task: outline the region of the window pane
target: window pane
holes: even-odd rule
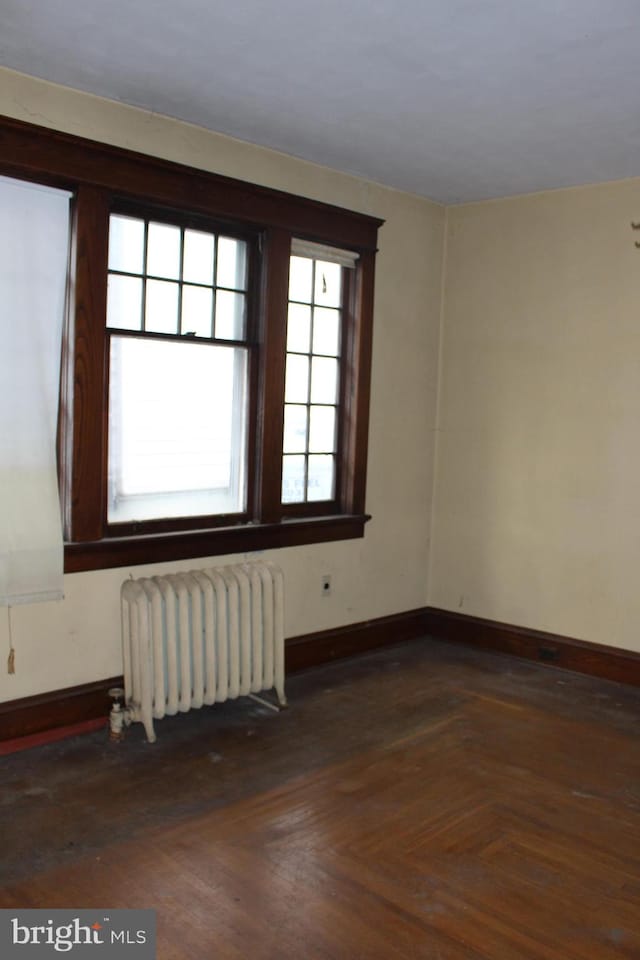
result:
[[[184,241],[183,279],[189,282],[213,285],[214,247],[214,235],[199,231],[185,230]]]
[[[307,303],[311,303],[312,297],[312,270],[313,262],[311,259],[292,256],[290,260],[289,291],[289,299]]]
[[[216,295],[215,324],[215,336],[222,339],[243,339],[245,335],[245,295],[222,290],[217,290]]]
[[[340,311],[336,309],[314,308],[313,340],[313,352],[317,354],[325,354],[333,356],[339,356]]]
[[[310,353],[311,308],[300,304],[290,303],[288,310],[287,341],[287,350],[297,352]]]
[[[118,275],[108,275],[107,307],[107,326],[120,329],[141,330],[142,280],[137,278]]]
[[[304,453],[307,448],[307,420],[308,414],[306,406],[285,404],[284,429],[284,443],[283,448],[285,453]]]
[[[322,357],[313,357],[312,362],[311,395],[311,402],[333,404],[337,402],[338,375],[338,364],[336,360]]]
[[[181,230],[177,227],[151,222],[148,229],[147,271],[150,275],[172,279],[178,279],[180,268],[180,240]]]
[[[141,274],[143,270],[144,236],[144,221],[129,217],[111,214],[109,225],[109,252],[108,265],[109,269]]]
[[[286,365],[285,400],[288,403],[306,403],[308,400],[309,362],[307,357],[290,354],[288,354]]]
[[[175,283],[153,280],[148,280],[146,287],[145,329],[152,332],[176,334],[178,330],[178,295],[179,285]]]
[[[217,285],[238,290],[246,290],[246,242],[226,237],[218,237]]]
[[[295,503],[304,502],[305,498],[305,457],[297,455],[284,455],[283,462],[282,503]]]
[[[310,455],[308,465],[308,482],[307,499],[311,501],[330,500],[334,498],[334,476],[335,472],[333,456]]]
[[[212,290],[207,288],[184,285],[182,292],[182,313],[181,334],[193,334],[204,337],[212,337],[212,317],[213,295]]]
[[[247,402],[247,350],[191,342],[165,341],[113,336],[111,343],[111,365],[109,411],[109,522],[240,512],[245,509],[245,465]]]
[[[332,307],[339,307],[341,300],[341,279],[342,269],[339,264],[320,261],[316,261],[315,288],[315,293],[314,302],[320,305]]]
[[[326,453],[333,452],[335,447],[336,408],[332,407],[312,407],[310,413],[309,452]]]

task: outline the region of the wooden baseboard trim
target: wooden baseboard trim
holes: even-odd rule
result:
[[[16,700],[0,703],[0,742],[32,737],[43,732],[76,725],[107,716],[111,707],[111,701],[107,693],[110,688],[123,686],[123,677],[119,676],[91,683]],[[286,642],[286,671],[290,673],[340,658],[355,655],[388,644],[400,642],[425,635],[424,611],[420,609],[302,636],[290,638]]]
[[[640,686],[640,654],[619,648],[571,638],[529,628],[517,626],[433,607],[427,607],[424,612],[425,632],[435,638],[463,644],[474,647],[508,654],[599,678]]]
[[[111,701],[107,691],[112,687],[122,686],[124,679],[120,676],[11,701],[0,703],[0,742],[16,740],[20,738],[31,737],[44,731],[66,727],[70,727],[107,716],[111,707]]]
[[[640,654],[620,649],[432,607],[426,607],[406,612],[292,638],[286,640],[286,670],[291,673],[335,660],[364,653],[377,648],[426,636],[508,654],[605,679],[640,686]],[[123,677],[112,677],[104,680],[0,704],[0,742],[32,737],[43,732],[90,722],[107,716],[111,705],[107,690],[123,684]]]
[[[383,646],[399,643],[426,635],[426,627],[425,608],[415,610],[291,638],[286,641],[286,672],[294,672],[335,660],[364,653]]]

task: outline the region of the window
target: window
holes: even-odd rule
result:
[[[3,144],[0,172],[68,189],[73,194],[73,234],[70,267],[71,306],[64,350],[59,427],[59,475],[65,526],[65,570],[71,571],[238,552],[356,537],[364,535],[367,437],[374,264],[378,219],[9,120],[0,121]]]
[[[347,253],[293,240],[289,272],[282,484],[282,501],[284,505],[335,501],[340,457],[341,395],[344,378],[341,368],[344,318],[347,303],[348,276],[344,264],[354,268],[357,259]]]
[[[186,517],[247,514],[247,450],[249,357],[250,345],[247,329],[248,244],[245,239],[218,234],[200,224],[191,227],[157,219],[111,212],[109,223],[107,325],[109,365],[107,521],[109,525]]]

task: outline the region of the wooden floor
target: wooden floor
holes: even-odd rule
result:
[[[506,658],[422,640],[290,678],[291,709],[279,716],[241,702],[158,723],[158,744],[147,746],[138,727],[123,745],[108,745],[102,732],[4,759],[0,800],[3,857],[0,907],[155,907],[158,913],[159,960],[392,959],[403,960],[609,960],[640,957],[640,691]]]

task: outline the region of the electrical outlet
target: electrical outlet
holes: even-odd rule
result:
[[[329,596],[331,593],[331,575],[323,575],[321,583],[321,591],[323,596]]]

